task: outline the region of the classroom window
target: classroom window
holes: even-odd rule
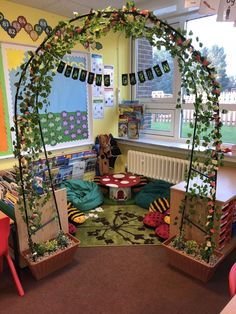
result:
[[[175,112],[174,110],[162,109],[147,109],[145,112],[143,122],[143,131],[141,131],[145,134],[159,134],[169,136],[173,136],[174,124],[174,116]]]
[[[229,22],[225,23],[216,21],[216,16],[207,16],[207,17],[191,20],[186,23],[187,32],[192,31],[194,35],[194,39],[198,37],[204,48],[199,48],[202,54],[207,57],[216,68],[218,75],[217,79],[221,86],[221,94],[219,100],[220,108],[229,110],[227,114],[221,114],[222,125],[222,142],[227,143],[236,144],[236,62],[235,57],[236,43],[231,39],[236,37],[236,28]],[[189,132],[189,126],[192,121],[193,123],[193,105],[191,109],[184,109],[182,113],[181,128],[181,137],[186,137]],[[194,95],[185,96],[185,100],[189,107],[194,103]],[[196,48],[199,47],[198,41],[194,40],[193,44]]]
[[[170,69],[170,73],[165,73],[161,76],[157,77],[153,71],[154,77],[151,81],[148,78],[146,74],[146,81],[143,83],[137,83],[136,90],[136,94],[137,98],[150,99],[169,98],[173,98],[174,84],[173,86],[174,70],[174,61],[170,54],[164,47],[159,50],[155,47],[151,46],[149,42],[145,39],[141,38],[136,41],[137,56],[137,60],[136,67],[137,71],[144,71],[145,74],[146,69],[153,68],[153,66],[158,65],[162,68],[161,65],[163,61],[167,61],[169,65]]]
[[[181,112],[175,108],[177,101],[177,93],[180,89],[181,83],[180,75],[175,61],[165,49],[158,50],[150,45],[148,41],[144,39],[138,39],[136,42],[136,71],[143,70],[156,64],[161,64],[162,60],[167,60],[172,71],[163,75],[160,78],[156,77],[152,80],[146,79],[145,83],[137,83],[136,88],[136,98],[145,104],[145,109],[143,129],[141,133],[153,135],[167,136],[171,136],[177,141],[185,141],[188,135],[191,131],[190,124],[194,122],[194,104],[195,96],[183,94],[185,103]],[[219,72],[217,80],[221,83],[222,92],[219,99],[221,110],[227,109],[229,113],[220,115],[223,123],[222,132],[222,141],[225,143],[236,144],[236,60],[234,54],[236,50],[236,43],[232,39],[236,37],[236,28],[230,23],[216,22],[216,16],[209,16],[190,20],[184,23],[188,34],[190,30],[193,32],[193,46],[209,59]],[[163,109],[167,112],[172,110],[171,118],[163,112]],[[204,46],[199,46],[200,41]],[[194,39],[198,37],[199,41]]]

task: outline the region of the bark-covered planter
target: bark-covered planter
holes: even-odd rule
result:
[[[168,239],[162,243],[166,250],[169,264],[175,268],[183,272],[188,274],[193,277],[203,282],[208,282],[213,276],[218,266],[221,262],[223,259],[223,255],[220,251],[215,251],[214,254],[217,258],[217,262],[213,265],[206,263],[196,259],[190,255],[186,254],[186,253],[176,249],[173,246],[169,245],[173,240],[175,236]]]

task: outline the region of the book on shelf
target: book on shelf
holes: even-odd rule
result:
[[[138,139],[139,137],[139,120],[135,119],[130,119],[128,122],[128,138],[133,139]]]
[[[139,136],[139,129],[141,124],[142,126],[143,114],[143,105],[138,103],[139,102],[134,102],[130,101],[130,103],[125,102],[125,104],[120,104],[119,107],[119,111],[118,132],[118,136],[121,137],[138,138]]]

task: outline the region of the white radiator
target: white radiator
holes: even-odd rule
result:
[[[136,151],[130,150],[129,149],[127,159],[127,168],[128,172],[134,173],[139,175],[143,175],[150,178],[159,179],[167,181],[175,184],[184,180],[185,171],[188,170],[189,161],[181,159],[169,157],[153,154]]]

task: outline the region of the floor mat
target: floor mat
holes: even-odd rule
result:
[[[90,211],[89,215],[90,217],[81,225],[79,227],[75,236],[81,241],[80,247],[99,246],[106,246],[111,245],[116,246],[139,245],[149,244],[150,245],[157,245],[161,243],[155,233],[155,230],[146,228],[143,224],[143,217],[148,211],[136,205],[129,205],[113,206],[103,205],[99,211]]]

